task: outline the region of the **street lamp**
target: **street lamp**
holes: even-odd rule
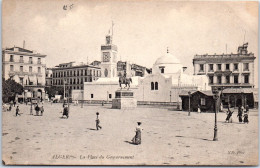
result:
[[[215,121],[214,132],[214,136],[213,141],[217,141],[218,140],[217,135],[217,118],[218,106],[217,108],[220,97],[219,92],[217,88],[214,88],[212,91],[212,93],[215,95],[213,97],[215,101]]]
[[[244,104],[245,104],[244,93],[242,90],[241,95],[242,99],[241,100],[241,105],[245,107]]]
[[[189,98],[189,111],[188,116],[190,116],[190,102],[191,92],[190,91],[188,92]]]
[[[31,106],[30,111],[30,115],[33,115],[32,102],[32,98],[31,101]]]
[[[82,109],[83,107],[83,90],[81,91],[82,95],[81,106]]]
[[[170,92],[170,103],[171,101],[171,90]]]

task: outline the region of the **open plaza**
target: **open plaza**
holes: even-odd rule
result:
[[[255,109],[250,109],[249,116],[249,124],[239,123],[237,116],[237,108],[233,114],[233,123],[225,123],[226,113],[222,112],[218,112],[218,141],[213,141],[214,125],[214,113],[200,113],[192,112],[188,117],[188,112],[182,111],[177,111],[171,106],[140,106],[131,110],[125,110],[111,109],[111,104],[99,105],[84,104],[83,109],[80,104],[77,106],[71,105],[68,119],[62,117],[62,103],[44,103],[44,111],[43,116],[35,116],[35,112],[33,109],[34,115],[30,115],[30,105],[19,104],[21,116],[16,117],[14,108],[10,111],[2,113],[2,146],[3,160],[5,164],[33,164],[42,165],[47,164],[60,165],[72,164],[83,165],[160,165],[256,165],[258,160],[258,121],[258,111]],[[138,122],[142,122],[142,143],[139,145],[134,145],[130,143],[135,133],[135,128]],[[96,130],[96,112],[99,112],[100,125],[102,126],[102,130]]]

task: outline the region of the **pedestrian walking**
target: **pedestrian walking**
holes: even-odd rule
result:
[[[199,103],[198,106],[197,112],[200,113],[201,113],[201,109]]]
[[[14,101],[14,108],[16,104],[16,101]]]
[[[248,117],[248,114],[249,113],[245,112],[244,117],[244,123],[248,123],[247,124],[249,123]]]
[[[98,117],[99,116],[99,112],[97,112],[96,115],[97,115],[96,124],[96,129],[98,130],[103,128],[99,125],[100,123],[100,121]]]
[[[8,110],[9,111],[13,110],[12,109],[12,105],[11,102]]]
[[[19,107],[19,106],[17,104],[16,112],[16,116],[19,115],[20,117],[19,110],[20,112]]]
[[[68,119],[69,117],[69,110],[67,104],[65,104],[63,108],[63,113],[62,117],[65,115]]]
[[[220,106],[220,112],[223,112],[223,103],[221,101]]]
[[[41,115],[42,117],[43,115],[44,109],[43,104],[41,108],[40,107]]]
[[[244,121],[242,119],[243,113],[243,109],[241,105],[238,107],[238,113],[237,118],[238,116],[239,120],[240,123]]]
[[[39,114],[40,109],[37,103],[35,109],[36,113],[37,117]]]
[[[232,111],[228,108],[226,120],[226,122],[231,123],[232,123],[232,117],[233,111]]]
[[[142,129],[141,126],[141,122],[137,122],[138,125],[135,130],[136,135],[133,137],[131,141],[133,142],[133,144],[137,145],[141,144],[141,133]]]
[[[248,115],[249,113],[249,106],[247,104],[245,108],[247,113]]]

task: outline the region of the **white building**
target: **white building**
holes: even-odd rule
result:
[[[6,80],[10,78],[15,80],[16,82],[21,84],[24,88],[25,89],[25,93],[23,94],[24,98],[30,98],[32,97],[37,98],[35,97],[40,98],[45,97],[45,93],[44,89],[45,85],[45,67],[46,69],[45,59],[46,55],[40,54],[33,51],[18,47],[14,47],[10,48],[7,48],[3,50],[2,54],[3,68],[2,66],[3,74],[3,78]]]
[[[157,59],[152,69],[152,74],[148,74],[143,77],[136,76],[132,77],[131,90],[134,91],[134,96],[137,101],[142,102],[180,102],[179,93],[183,90],[206,90],[210,89],[208,86],[207,77],[204,75],[197,76],[189,75],[185,73],[186,68],[180,63],[179,59],[174,56],[167,51],[166,55],[163,56]],[[115,56],[111,61],[111,57],[106,55],[101,47],[102,58],[100,67],[102,75],[97,81],[84,83],[84,92],[83,96],[84,100],[104,101],[111,101],[115,96],[115,91],[119,89],[119,77],[113,75],[114,66],[114,62],[117,61]],[[105,53],[114,53],[112,46],[109,50],[107,47]]]

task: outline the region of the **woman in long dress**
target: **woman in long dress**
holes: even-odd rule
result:
[[[248,123],[247,124],[249,123],[248,117],[248,113],[246,111],[244,114],[244,123]]]
[[[137,122],[138,126],[137,126],[135,131],[136,133],[136,134],[133,138],[132,140],[133,144],[137,145],[141,144],[141,134],[142,128],[140,127],[141,123],[142,122]]]
[[[201,109],[199,103],[198,106],[197,112],[200,113],[201,113]]]

